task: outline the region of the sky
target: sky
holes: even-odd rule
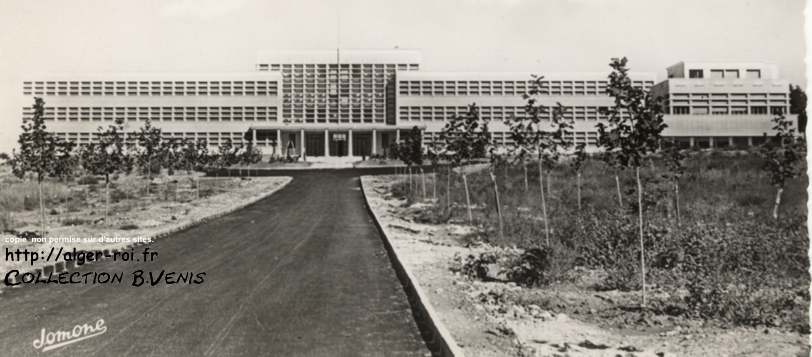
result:
[[[15,145],[21,122],[21,82],[49,74],[137,72],[229,72],[252,71],[258,51],[294,49],[387,49],[396,47],[421,50],[423,59],[420,70],[469,71],[591,72],[608,71],[607,63],[611,57],[627,56],[634,71],[655,73],[659,81],[665,79],[665,67],[680,61],[770,62],[779,66],[781,76],[806,88],[805,0],[370,0],[296,0],[292,1],[208,0],[74,0],[70,1],[52,0],[28,1],[0,0],[0,152],[10,152]]]

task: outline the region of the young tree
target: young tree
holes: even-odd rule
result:
[[[510,116],[505,121],[505,125],[509,127],[512,146],[509,148],[510,152],[510,156],[514,157],[516,161],[520,162],[523,170],[523,179],[525,195],[529,192],[529,183],[527,165],[527,158],[532,155],[535,150],[536,145],[530,141],[534,140],[533,130],[525,126],[530,124],[521,119],[514,116]]]
[[[399,151],[403,157],[402,160],[407,163],[410,173],[410,188],[411,186],[411,165],[417,165],[421,173],[422,191],[423,200],[426,196],[426,192],[424,171],[422,167],[424,159],[424,153],[422,145],[422,131],[415,125],[406,136]]]
[[[220,170],[227,168],[238,163],[239,159],[237,152],[238,148],[235,147],[230,139],[225,139],[218,147],[217,157],[217,161],[215,163],[216,167]],[[230,175],[230,169],[229,171],[229,177]]]
[[[117,119],[113,125],[109,125],[107,129],[100,127],[98,129],[98,142],[89,146],[89,151],[84,152],[86,156],[82,163],[88,171],[95,175],[101,175],[105,177],[105,221],[109,216],[110,195],[109,191],[111,179],[111,175],[129,172],[132,168],[132,161],[126,149],[123,132],[123,119]]]
[[[161,147],[162,129],[152,126],[151,120],[147,119],[143,126],[139,130],[137,134],[137,141],[138,149],[135,156],[136,163],[141,168],[142,172],[145,171],[147,175],[147,186],[146,194],[150,195],[150,186],[152,182],[152,172],[153,166],[156,162],[160,164],[160,159],[165,154],[161,152],[162,146]]]
[[[538,157],[539,185],[542,210],[545,228],[545,245],[550,246],[550,226],[544,185],[545,167],[550,167],[557,162],[561,151],[567,149],[571,144],[567,137],[573,126],[573,119],[566,115],[566,108],[558,102],[551,112],[548,107],[539,103],[537,97],[540,93],[541,84],[544,77],[534,76],[535,85],[523,97],[527,102],[525,109],[526,115],[520,118],[513,118],[508,124],[511,129],[511,135],[515,147],[514,151],[522,158],[531,153],[535,153]],[[548,194],[550,190],[549,175],[548,175]]]
[[[579,212],[582,208],[581,181],[581,177],[583,165],[587,158],[584,142],[577,145],[573,156],[572,167],[576,174],[577,200],[577,205]]]
[[[686,156],[681,151],[676,142],[670,141],[666,141],[663,150],[663,158],[665,161],[667,170],[663,177],[672,183],[674,191],[674,200],[675,216],[677,224],[681,225],[679,186],[679,179],[683,176],[685,169],[685,162]]]
[[[489,140],[489,136],[487,123],[479,117],[479,110],[476,104],[471,104],[467,113],[461,116],[455,116],[447,121],[441,133],[441,139],[444,140],[450,160],[453,166],[458,167],[464,166],[476,158],[481,158],[485,156]],[[473,219],[472,208],[470,198],[470,193],[467,180],[467,175],[463,168],[460,171],[464,185],[469,223],[473,224]]]
[[[661,140],[661,133],[666,127],[663,118],[663,110],[659,100],[651,97],[649,93],[639,86],[634,86],[628,74],[629,70],[627,66],[628,61],[625,57],[620,59],[615,58],[609,63],[612,70],[608,78],[607,92],[614,100],[614,106],[607,110],[608,118],[606,124],[601,123],[597,125],[601,143],[607,152],[614,153],[622,166],[634,168],[637,182],[638,216],[640,247],[641,278],[642,294],[642,306],[646,306],[645,276],[646,278],[642,194],[643,187],[640,177],[640,167],[644,159],[651,153],[656,151]]]
[[[426,155],[431,163],[434,176],[432,188],[432,199],[436,201],[437,199],[437,182],[439,179],[438,170],[438,166],[439,162],[443,159],[444,151],[445,151],[439,141],[434,140],[427,146]]]
[[[40,98],[35,98],[32,118],[23,118],[22,131],[18,138],[19,152],[13,149],[10,161],[13,174],[23,180],[29,173],[34,174],[37,181],[40,216],[40,235],[45,236],[45,213],[42,189],[42,182],[49,177],[61,177],[68,173],[69,166],[59,160],[68,160],[73,147],[72,143],[58,139],[47,131],[44,116],[44,110],[45,102]]]
[[[489,173],[492,182],[495,200],[498,222],[500,240],[504,241],[504,224],[500,196],[494,168],[501,162],[506,161],[505,157],[507,153],[495,144],[497,143],[491,142],[488,149],[490,158]]]
[[[618,207],[622,209],[623,205],[623,200],[621,191],[620,180],[620,174],[624,169],[616,152],[608,151],[604,151],[599,154],[600,161],[601,159],[607,166],[612,168],[616,185],[616,193],[617,197]],[[598,146],[603,147],[607,147],[607,143],[600,142],[603,138],[599,137],[598,142]]]
[[[803,174],[803,164],[806,159],[806,145],[804,137],[796,134],[796,130],[791,121],[786,119],[782,114],[773,119],[775,133],[773,137],[766,140],[759,149],[759,154],[764,160],[764,170],[768,172],[771,183],[776,187],[776,194],[772,214],[773,219],[778,219],[779,215],[778,212],[786,182]]]

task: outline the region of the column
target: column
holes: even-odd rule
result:
[[[301,129],[300,132],[300,144],[301,142],[300,149],[300,155],[304,157],[306,155],[305,138],[305,133],[304,129]]]
[[[395,142],[398,143],[400,142],[400,133],[399,129],[397,129],[395,130],[396,138]]]
[[[730,147],[734,147],[734,141],[733,137],[728,137],[728,146]]]
[[[251,129],[252,131],[252,143],[255,145],[257,145],[257,130],[255,129]]]
[[[689,147],[693,148],[695,144],[695,139],[694,137],[690,137],[689,140]]]
[[[375,129],[373,129],[372,132],[372,141],[371,154],[373,155],[377,155],[377,138],[376,140],[377,133]]]
[[[274,150],[277,155],[278,156],[282,155],[283,150],[282,145],[282,138],[281,129],[277,129],[276,132],[276,146]]]
[[[324,132],[324,149],[325,157],[326,157],[330,156],[329,137],[329,133],[327,129],[325,129]]]
[[[709,148],[713,148],[714,146],[714,138],[713,136],[709,136]]]
[[[754,146],[753,145],[753,138],[750,136],[748,136],[747,139],[747,145],[750,147]]]
[[[425,150],[426,145],[425,141],[425,137],[424,133],[425,129],[420,129],[420,136],[421,150]]]
[[[348,142],[347,140],[348,146],[348,156],[352,157],[353,155],[353,133],[351,129],[349,130],[348,131]]]

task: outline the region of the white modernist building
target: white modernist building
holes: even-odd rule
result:
[[[573,142],[594,145],[597,140],[596,124],[603,119],[600,108],[613,105],[612,99],[605,93],[608,73],[420,72],[421,57],[419,52],[410,50],[330,50],[324,51],[282,51],[261,53],[252,72],[209,74],[119,74],[36,78],[23,83],[23,116],[30,116],[34,96],[45,99],[48,129],[63,138],[82,144],[93,142],[96,129],[120,118],[125,121],[125,132],[134,133],[148,119],[163,130],[167,138],[205,140],[214,147],[228,140],[236,144],[252,143],[268,154],[282,154],[291,149],[312,156],[356,156],[380,154],[404,133],[416,126],[422,130],[425,142],[435,140],[448,118],[465,112],[469,104],[476,103],[483,118],[489,120],[493,139],[499,143],[510,144],[510,138],[502,121],[512,116],[523,116],[526,101],[521,97],[535,85],[534,75],[542,75],[537,102],[551,107],[560,101],[576,124],[571,134]],[[789,84],[778,77],[776,66],[757,63],[705,63],[681,62],[667,69],[668,79],[657,84],[652,73],[632,73],[633,83],[665,99],[667,104],[666,136],[674,137],[688,146],[752,145],[772,130],[771,118],[780,113],[789,113]]]

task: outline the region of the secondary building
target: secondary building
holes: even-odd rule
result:
[[[252,143],[268,155],[282,155],[292,150],[312,156],[366,156],[380,154],[404,133],[416,126],[422,130],[425,143],[436,140],[447,119],[466,112],[468,104],[477,103],[483,118],[490,121],[490,129],[496,143],[511,144],[503,120],[512,116],[523,117],[526,101],[521,97],[535,85],[534,75],[542,75],[537,102],[549,106],[562,103],[575,123],[571,136],[573,142],[595,145],[597,140],[596,124],[602,120],[601,109],[614,103],[605,92],[608,72],[600,73],[429,72],[419,70],[422,60],[419,52],[410,50],[330,50],[324,51],[280,51],[260,53],[253,72],[206,74],[134,74],[98,75],[39,78],[23,83],[23,116],[30,116],[34,96],[45,99],[48,129],[62,138],[84,144],[92,142],[98,127],[122,118],[130,142],[134,142],[134,134],[147,118],[163,130],[166,138],[205,140],[214,147],[228,140],[238,145]],[[703,63],[681,62],[667,69],[668,79],[657,84],[653,73],[632,73],[633,83],[666,100],[666,134],[687,146],[753,145],[772,129],[771,118],[780,113],[788,113],[790,85],[779,77],[775,66],[757,63]]]

